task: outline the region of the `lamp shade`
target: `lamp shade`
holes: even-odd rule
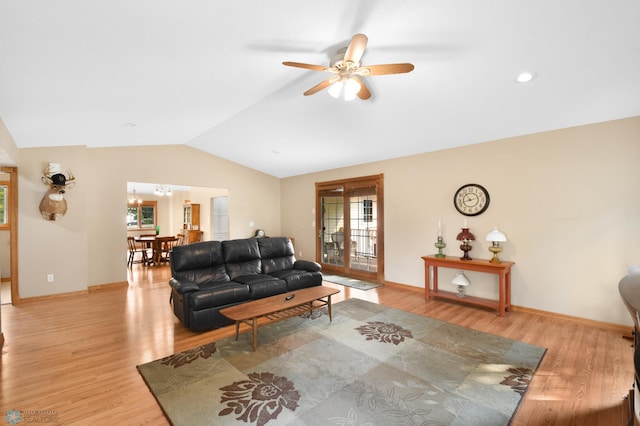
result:
[[[495,242],[506,242],[508,237],[498,230],[497,225],[492,231],[488,233],[486,237],[486,241]]]
[[[329,87],[328,91],[331,96],[335,98],[339,98],[342,92],[343,87],[344,85],[343,81],[340,80],[335,82]]]
[[[470,232],[468,228],[462,228],[461,232],[457,235],[456,239],[459,241],[468,240],[475,240],[475,236]]]
[[[339,78],[341,79],[331,84],[328,90],[330,95],[335,98],[342,98],[347,101],[354,99],[357,95],[361,88],[360,84],[357,80],[350,78]]]
[[[470,285],[470,282],[463,272],[459,271],[461,272],[456,273],[455,277],[453,278],[452,283],[453,284],[460,286],[466,286]]]

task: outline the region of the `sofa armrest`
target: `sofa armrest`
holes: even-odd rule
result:
[[[169,282],[170,285],[177,293],[182,294],[199,290],[200,288],[196,283],[188,281],[182,281],[184,282],[179,281],[172,277]]]
[[[311,272],[317,272],[321,270],[322,268],[320,264],[316,262],[312,261],[302,260],[296,260],[293,266],[293,269],[297,269],[306,271]]]

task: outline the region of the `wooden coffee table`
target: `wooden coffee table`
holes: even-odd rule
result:
[[[253,332],[253,349],[255,352],[257,345],[257,339],[258,319],[263,318],[268,319],[270,323],[306,313],[325,306],[328,306],[329,317],[331,323],[332,317],[331,296],[340,292],[340,290],[334,288],[321,286],[317,286],[299,290],[244,303],[220,310],[221,314],[236,322],[236,340],[238,340],[240,322],[243,322],[251,327]]]

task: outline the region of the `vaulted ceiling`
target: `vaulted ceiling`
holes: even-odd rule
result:
[[[0,0],[0,115],[19,148],[50,146],[83,145],[90,147],[184,144],[278,177],[284,177],[549,130],[640,115],[640,2],[634,0],[446,1],[418,0],[275,0],[203,1],[135,0]],[[307,97],[302,93],[327,77],[325,73],[282,66],[283,60],[328,65],[331,57],[357,33],[365,33],[369,40],[362,64],[409,62],[415,65],[413,73],[363,78],[373,94],[370,100],[345,101],[331,98],[326,90]],[[515,81],[518,72],[533,71],[536,79],[523,85]]]

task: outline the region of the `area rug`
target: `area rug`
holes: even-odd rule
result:
[[[251,333],[241,334],[239,340],[228,338],[160,359],[137,367],[172,425],[502,425],[510,422],[545,352],[543,348],[462,327],[357,299],[350,299],[333,305],[333,323],[324,312],[289,319],[261,327],[258,332],[257,352],[251,350]]]
[[[339,284],[350,287],[362,290],[368,290],[382,286],[382,284],[346,277],[335,275],[329,275],[323,274],[323,280],[326,281]]]

